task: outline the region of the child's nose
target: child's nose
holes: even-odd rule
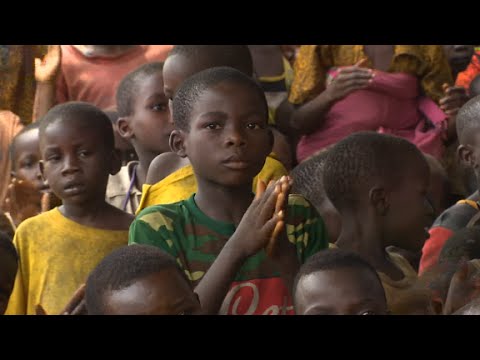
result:
[[[228,133],[226,139],[227,145],[232,146],[242,146],[246,144],[245,136],[244,132],[239,129],[231,129]]]
[[[62,174],[65,174],[78,171],[78,164],[77,160],[75,156],[65,156],[64,165],[62,170]]]

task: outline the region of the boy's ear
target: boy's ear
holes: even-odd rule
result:
[[[123,139],[130,140],[134,136],[132,128],[130,126],[129,121],[127,117],[119,117],[114,127],[115,128],[116,127],[118,132]]]
[[[182,131],[177,129],[172,131],[170,135],[169,142],[170,149],[179,156],[183,158],[187,157],[187,155],[185,149],[185,133]]]
[[[370,203],[375,209],[377,215],[381,216],[385,216],[388,212],[389,204],[388,198],[386,193],[385,188],[377,186],[372,188],[369,192],[369,199]]]
[[[120,154],[118,150],[114,149],[115,150],[112,150],[110,166],[110,171],[108,172],[112,175],[113,175],[117,174],[120,170],[122,166],[122,163]]]
[[[475,167],[476,159],[472,146],[467,144],[468,145],[461,145],[457,148],[457,152],[458,156],[463,164],[468,167],[473,168]]]

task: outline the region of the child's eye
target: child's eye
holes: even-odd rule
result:
[[[217,123],[209,123],[211,124],[207,124],[206,127],[207,128],[211,130],[215,130],[220,129],[220,125]]]
[[[81,151],[77,154],[79,154],[79,157],[84,158],[88,156],[89,154],[89,152],[84,150],[82,151]]]
[[[247,126],[248,129],[254,130],[258,129],[262,129],[263,127],[256,123],[249,123]]]
[[[366,311],[364,311],[359,314],[361,315],[377,315],[374,311],[368,310]]]
[[[52,162],[58,161],[60,160],[60,156],[55,154],[56,155],[51,155],[47,156],[46,160]]]
[[[152,109],[155,111],[166,111],[168,110],[168,106],[165,104],[157,104],[152,107]]]
[[[20,167],[23,168],[29,168],[33,167],[34,163],[33,161],[29,161],[22,163]]]

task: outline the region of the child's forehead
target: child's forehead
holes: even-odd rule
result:
[[[34,128],[26,131],[18,135],[15,139],[15,145],[17,149],[17,151],[20,147],[24,146],[27,146],[33,143],[38,143],[39,139],[39,130],[38,128]]]

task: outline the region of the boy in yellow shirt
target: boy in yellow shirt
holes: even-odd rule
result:
[[[63,205],[24,221],[18,228],[14,238],[14,244],[19,255],[19,268],[6,314],[35,314],[35,307],[40,304],[48,314],[57,314],[64,308],[77,288],[86,281],[87,276],[104,257],[116,248],[127,244],[129,227],[133,217],[105,202],[105,193],[109,174],[114,174],[120,169],[120,160],[115,156],[112,124],[105,114],[93,105],[79,102],[72,102],[59,105],[51,109],[41,121],[39,129],[42,173],[54,193],[63,201]]]

